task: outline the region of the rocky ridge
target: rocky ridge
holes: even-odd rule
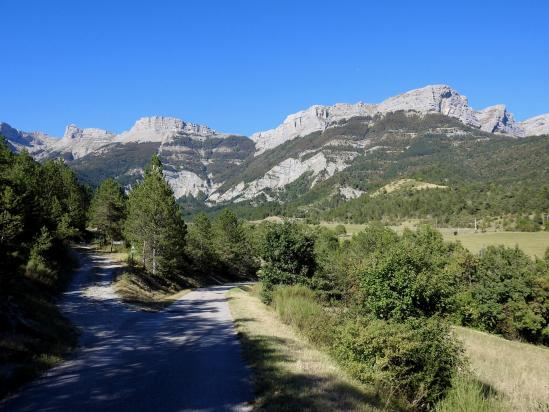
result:
[[[518,123],[504,105],[496,105],[477,111],[470,107],[467,98],[447,85],[431,85],[389,98],[378,104],[336,104],[332,106],[316,105],[287,117],[281,125],[273,129],[253,134],[251,139],[218,132],[206,126],[188,122],[172,117],[155,116],[139,118],[130,129],[119,134],[96,128],[80,128],[72,124],[67,127],[63,138],[56,139],[39,132],[25,132],[14,129],[5,123],[0,123],[0,134],[4,135],[14,150],[26,149],[36,158],[63,157],[78,170],[83,167],[88,171],[99,168],[108,168],[124,159],[124,164],[113,176],[128,184],[141,178],[144,160],[154,152],[159,153],[165,165],[165,174],[177,197],[191,196],[203,198],[210,204],[251,200],[261,195],[267,199],[277,199],[277,194],[304,175],[309,176],[310,186],[329,178],[350,166],[358,155],[380,151],[395,152],[395,141],[411,141],[418,136],[418,131],[404,129],[392,130],[372,134],[367,131],[389,115],[404,112],[405,116],[420,117],[434,114],[447,116],[458,121],[450,127],[437,127],[427,131],[458,139],[474,130],[485,133],[507,135],[517,138],[532,135],[549,134],[549,114],[538,116]],[[290,151],[279,150],[298,137],[309,138],[307,146]],[[344,198],[358,197],[362,192],[347,186],[337,189]]]
[[[545,134],[549,133],[549,114],[539,116],[520,122],[516,122],[512,114],[508,112],[504,105],[492,106],[477,112],[469,106],[468,99],[449,86],[445,85],[429,85],[388,99],[379,104],[367,104],[360,102],[356,104],[337,104],[333,106],[313,106],[308,109],[288,116],[281,125],[273,129],[256,133],[251,136],[252,140],[256,143],[256,156],[289,140],[318,131],[325,130],[329,125],[341,120],[359,116],[365,117],[399,111],[413,111],[421,114],[438,113],[458,119],[465,125],[480,129],[492,133],[499,133],[519,137]]]

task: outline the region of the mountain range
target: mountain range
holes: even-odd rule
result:
[[[8,123],[0,123],[0,133],[14,151],[26,150],[38,160],[61,157],[70,164],[84,181],[94,185],[104,178],[113,177],[128,187],[141,178],[145,166],[153,153],[158,153],[164,165],[165,176],[172,186],[177,198],[193,198],[210,205],[231,202],[285,201],[289,189],[305,194],[321,182],[334,181],[331,190],[346,198],[359,197],[378,174],[388,172],[386,166],[380,169],[380,162],[398,162],[398,156],[411,155],[426,138],[436,136],[454,147],[462,145],[472,148],[480,142],[496,140],[513,141],[531,136],[549,135],[549,113],[518,122],[503,104],[476,111],[469,106],[467,98],[447,85],[430,85],[388,99],[378,104],[336,104],[332,106],[314,106],[289,116],[275,129],[255,133],[249,137],[215,131],[208,127],[169,117],[154,116],[141,118],[128,130],[118,134],[96,128],[80,128],[72,124],[66,127],[64,137],[56,138],[41,132],[26,132],[12,128]],[[362,170],[365,179],[333,179],[349,168]],[[367,163],[375,158],[377,167]]]

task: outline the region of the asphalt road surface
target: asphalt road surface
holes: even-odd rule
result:
[[[161,312],[143,312],[122,304],[112,289],[111,284],[116,265],[102,257],[89,253],[81,253],[82,264],[69,289],[60,300],[59,307],[81,330],[80,347],[71,359],[52,369],[41,378],[26,386],[16,395],[0,404],[1,411],[102,411],[247,411],[253,396],[248,370],[241,358],[239,344],[225,295],[230,286],[218,286],[194,290]]]

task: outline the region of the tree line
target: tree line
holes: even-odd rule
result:
[[[135,263],[140,263],[145,270],[154,276],[176,277],[182,275],[204,279],[219,276],[223,278],[236,278],[253,276],[258,266],[258,261],[253,250],[250,234],[244,223],[228,210],[221,211],[213,221],[204,213],[196,215],[192,223],[188,225],[184,221],[182,211],[162,173],[162,163],[157,155],[153,155],[151,162],[145,170],[143,180],[132,187],[127,196],[117,182],[112,179],[107,179],[102,182],[93,196],[89,212],[89,224],[105,242],[112,244],[115,239],[126,242],[130,249],[130,259]]]

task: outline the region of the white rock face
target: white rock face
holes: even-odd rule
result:
[[[549,114],[545,114],[543,115],[537,116],[526,120],[520,123],[520,126],[523,130],[525,136],[532,136],[548,134],[549,136]]]
[[[47,150],[48,147],[55,142],[55,139],[41,132],[26,132],[13,128],[8,124],[0,121],[0,135],[6,138],[8,141],[17,151],[26,150],[31,154],[38,157],[42,151]]]
[[[398,111],[412,111],[422,114],[437,113],[456,118],[466,125],[492,133],[500,133],[518,137],[536,134],[542,134],[549,133],[549,114],[540,116],[518,123],[514,119],[512,114],[502,105],[492,106],[477,112],[469,106],[468,99],[447,85],[430,85],[419,89],[416,89],[388,99],[379,104],[337,104],[333,106],[315,106],[287,117],[281,125],[274,129],[253,134],[251,138],[256,144],[256,156],[289,140],[315,132],[325,130],[330,123],[342,119],[346,119],[358,116],[369,116]]]
[[[421,113],[438,113],[459,119],[463,123],[475,127],[479,127],[480,125],[473,109],[469,107],[467,97],[460,95],[457,91],[446,85],[433,85],[422,88],[413,90],[397,96],[389,98],[377,106],[378,113],[385,113],[403,110],[412,110]]]
[[[352,199],[360,197],[362,194],[366,193],[366,192],[350,187],[347,186],[343,187],[339,187],[338,192],[346,199]]]
[[[122,143],[135,142],[143,143],[144,142],[165,142],[169,141],[178,134],[184,133],[190,135],[192,139],[204,140],[210,137],[226,137],[227,135],[219,133],[206,126],[185,122],[179,119],[171,117],[154,116],[152,117],[144,117],[138,120],[130,130],[124,132],[117,136],[117,140]]]
[[[287,141],[295,138],[299,136],[305,136],[311,133],[324,130],[329,123],[344,119],[361,116],[370,116],[375,114],[375,106],[362,103],[354,104],[337,104],[333,106],[322,106],[316,105],[305,110],[288,116],[281,125],[274,129],[253,134],[250,138],[256,143],[256,156]]]
[[[79,128],[73,124],[69,124],[66,128],[63,138],[59,139],[52,144],[51,145],[50,150],[54,150],[63,153],[71,153],[74,159],[76,159],[95,151],[103,146],[113,143],[115,135],[105,130],[96,128]]]
[[[207,180],[201,178],[196,174],[189,171],[183,170],[176,172],[167,170],[164,171],[164,175],[174,191],[175,198],[178,198],[189,195],[196,196],[201,192],[205,194],[210,194],[211,188]]]
[[[295,181],[305,173],[312,172],[312,176],[317,177],[321,174],[325,174],[324,178],[330,177],[335,173],[342,170],[348,166],[344,159],[328,160],[324,153],[320,152],[315,155],[303,161],[295,158],[288,158],[272,168],[262,177],[249,183],[242,182],[223,194],[213,193],[208,200],[215,202],[225,202],[230,201],[237,202],[252,199],[256,197],[266,189],[278,190]]]
[[[500,133],[512,135],[518,137],[523,137],[524,132],[518,123],[514,119],[512,113],[508,112],[505,105],[494,105],[477,112],[477,117],[481,124],[480,129],[489,133]]]

